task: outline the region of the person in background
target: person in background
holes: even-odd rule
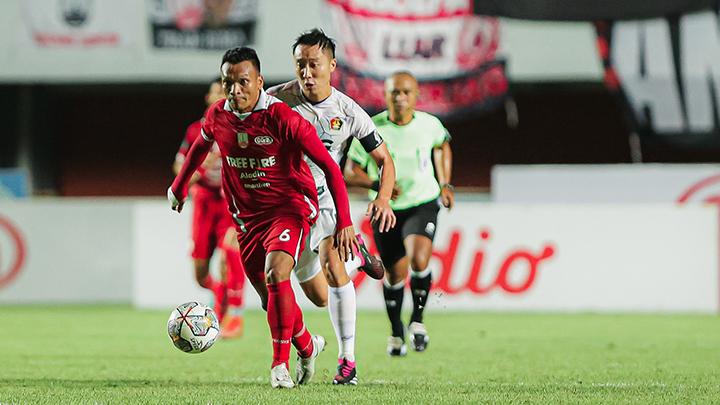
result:
[[[388,109],[372,118],[394,160],[397,174],[394,197],[390,204],[397,218],[397,225],[388,232],[382,232],[376,224],[373,229],[375,241],[387,270],[383,290],[392,333],[388,341],[387,352],[392,356],[404,356],[407,351],[405,343],[405,330],[401,315],[405,287],[409,269],[413,308],[408,327],[412,348],[421,353],[427,348],[430,339],[422,318],[431,285],[431,270],[428,266],[432,253],[432,245],[437,225],[437,216],[441,206],[451,209],[454,203],[454,189],[451,183],[452,163],[452,154],[449,142],[451,137],[439,119],[427,113],[415,110],[419,90],[417,80],[410,72],[397,72],[386,80],[385,93]],[[349,150],[345,170],[346,181],[348,185],[368,188],[371,200],[377,195],[379,173],[376,165],[358,142],[354,142]]]

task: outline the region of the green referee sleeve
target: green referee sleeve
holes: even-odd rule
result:
[[[368,163],[369,155],[364,149],[361,144],[357,139],[353,138],[352,141],[351,146],[348,151],[347,156],[348,158],[361,165],[361,167],[366,168]]]

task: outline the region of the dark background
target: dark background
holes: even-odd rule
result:
[[[0,118],[4,124],[0,141],[0,167],[16,167],[23,158],[30,159],[33,184],[36,194],[54,194],[66,196],[162,196],[172,179],[171,166],[187,125],[200,117],[204,110],[205,85],[189,84],[153,84],[91,85],[0,85]],[[513,84],[511,92],[517,106],[519,124],[512,128],[508,126],[504,108],[486,115],[469,115],[444,122],[453,136],[454,168],[453,182],[458,186],[470,188],[474,191],[487,191],[490,185],[490,168],[496,164],[612,163],[631,163],[629,135],[618,100],[599,83],[574,83]],[[689,147],[665,142],[660,138],[642,140],[643,162],[719,162],[720,154],[717,147],[697,146]]]

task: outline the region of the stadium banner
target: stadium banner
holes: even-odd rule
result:
[[[606,86],[617,95],[624,109],[629,127],[647,141],[678,144],[687,147],[698,147],[715,146],[720,142],[720,67],[720,17],[717,9],[690,13],[681,13],[662,18],[627,21],[605,21],[596,23],[598,51],[603,61]]]
[[[712,8],[717,4],[717,0],[605,0],[601,1],[593,0],[518,0],[508,1],[486,0],[473,0],[476,11],[486,15],[496,15],[518,19],[535,20],[574,21],[593,21],[603,19],[627,20],[631,19],[661,17],[686,12]]]
[[[718,209],[710,205],[677,206],[672,204],[586,205],[511,205],[464,203],[456,206],[451,212],[441,210],[431,263],[434,285],[428,305],[428,311],[480,310],[639,312],[688,312],[717,313],[720,305],[718,269]],[[166,308],[191,299],[209,302],[210,294],[195,285],[189,255],[189,211],[179,215],[170,211],[164,202],[147,201],[136,204],[133,224],[133,304],[142,308]],[[382,284],[361,274],[354,274],[360,308],[383,309]],[[351,212],[373,251],[371,229],[364,216],[366,203],[354,202]],[[260,304],[256,294],[248,284],[246,295],[248,306],[256,309]],[[295,282],[297,301],[305,308],[313,308]]]
[[[494,203],[546,203],[585,204],[610,203],[614,204],[661,203],[695,204],[699,203],[720,204],[720,164],[590,164],[584,165],[497,165],[493,167],[491,175],[492,192],[491,198]]]
[[[157,48],[182,49],[224,50],[234,47],[254,44],[255,39],[255,32],[258,19],[258,0],[225,0],[215,1],[193,0],[151,0],[147,2],[149,21],[151,26],[153,46]]]
[[[133,25],[127,23],[132,17],[130,10],[123,2],[108,0],[22,0],[21,5],[22,9],[21,22],[27,35],[21,35],[18,39],[23,47],[58,48],[114,48],[134,45],[136,33],[133,29]]]
[[[420,82],[421,93],[419,109],[438,115],[447,116],[464,110],[485,111],[494,109],[504,101],[508,88],[508,82],[505,73],[505,62],[496,56],[500,37],[500,23],[496,18],[475,16],[470,0],[423,2],[394,1],[372,2],[353,0],[326,0],[337,46],[336,53],[340,67],[333,76],[333,85],[350,96],[372,113],[385,109],[383,90],[385,77],[399,70],[412,72]],[[457,104],[457,110],[451,108],[451,101]]]
[[[224,36],[215,43],[212,34],[201,39],[202,28],[188,29],[205,18],[197,4],[227,5],[229,1],[175,0],[160,1],[152,0],[0,0],[0,23],[8,33],[0,43],[0,81],[32,83],[155,82],[206,83],[216,70],[222,50],[200,48],[202,40],[208,46],[226,40]],[[602,77],[595,45],[595,32],[591,23],[539,22],[500,18],[499,27],[488,25],[504,35],[497,37],[497,54],[510,61],[505,71],[514,80],[585,80],[600,81]],[[294,69],[289,46],[299,33],[312,27],[320,27],[335,36],[326,0],[277,0],[261,2],[257,2],[255,25],[251,44],[261,57],[263,74],[268,85],[292,79]],[[33,38],[33,27],[46,34],[51,26],[60,26],[65,39],[56,46],[40,46]],[[469,67],[455,75],[431,77],[426,80],[443,80],[466,76],[477,78],[478,67]],[[65,21],[61,7],[71,8],[68,18],[80,26],[71,28]],[[115,32],[117,36],[101,36],[89,41],[88,34]],[[344,68],[350,68],[376,81],[379,77],[343,64]],[[493,34],[483,34],[474,36],[485,45]],[[483,52],[471,52],[460,60],[471,60]],[[156,34],[164,36],[160,41],[167,47],[155,47]],[[450,56],[455,49],[442,44],[443,52]],[[48,70],[45,66],[49,56],[54,62],[54,69]],[[58,21],[44,23],[36,22],[41,16]],[[118,45],[109,45],[106,38],[117,38]],[[68,32],[81,37],[67,38]],[[107,13],[113,17],[111,21],[105,21]],[[245,1],[235,0],[233,4],[245,4]],[[490,82],[490,76],[480,82]],[[254,10],[243,6],[243,11]],[[99,25],[101,14],[104,23]],[[496,63],[503,62],[495,56]],[[423,4],[429,2],[405,2]],[[463,11],[467,3],[463,0]]]
[[[131,301],[131,217],[132,207],[130,203],[113,200],[48,199],[35,200],[3,200],[0,206],[0,304],[49,303],[126,303]]]

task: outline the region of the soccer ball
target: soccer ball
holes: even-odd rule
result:
[[[199,302],[192,301],[183,304],[175,308],[170,315],[167,325],[169,335],[175,347],[187,353],[200,353],[205,351],[211,347],[219,336],[220,332],[219,323],[215,312],[207,306]]]

